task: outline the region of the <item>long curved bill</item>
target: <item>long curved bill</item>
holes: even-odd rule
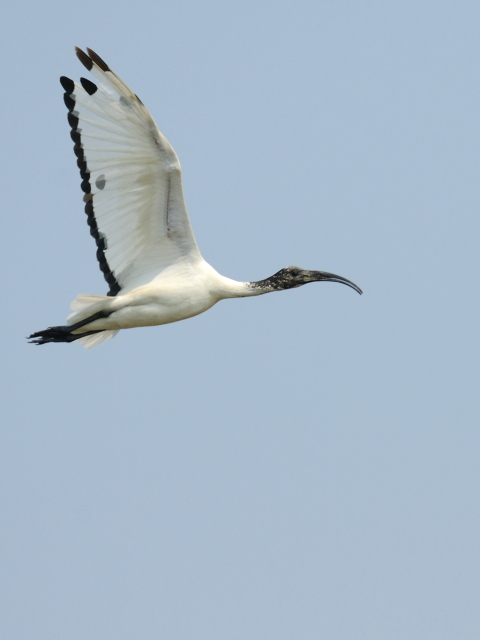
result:
[[[356,284],[343,277],[328,272],[318,271],[305,271],[304,273],[306,281],[310,282],[317,281],[327,281],[341,283],[346,285],[350,287],[354,290],[361,295],[363,292]]]

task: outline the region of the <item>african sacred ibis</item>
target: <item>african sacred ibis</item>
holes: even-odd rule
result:
[[[221,299],[251,296],[297,287],[313,281],[329,281],[343,283],[362,293],[359,287],[345,278],[326,272],[305,270],[293,266],[282,269],[269,278],[254,282],[238,282],[222,276],[201,257],[191,228],[183,196],[180,164],[174,150],[159,130],[143,103],[94,51],[87,49],[88,54],[76,47],[77,57],[97,80],[98,85],[82,77],[79,84],[64,76],[60,77],[80,174],[88,224],[97,246],[97,259],[110,289],[106,296],[79,294],[70,307],[75,311],[67,318],[67,325],[54,327],[30,335],[34,344],[77,341],[89,348],[115,336],[120,329],[166,324],[192,317],[209,309]]]

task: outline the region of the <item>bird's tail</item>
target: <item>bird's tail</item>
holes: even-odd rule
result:
[[[76,298],[71,302],[70,307],[73,312],[67,317],[67,324],[70,325],[77,323],[79,321],[87,318],[107,304],[112,301],[112,297],[89,294],[78,294]]]
[[[92,335],[93,332],[79,336],[78,342],[82,344],[87,349],[93,348],[105,340],[109,340],[115,337],[120,330],[106,330],[104,331],[95,332],[95,335]]]
[[[117,330],[99,330],[87,331],[83,333],[72,333],[82,327],[100,318],[104,318],[109,316],[112,311],[101,309],[95,313],[91,313],[100,307],[103,301],[111,301],[111,297],[89,295],[85,294],[81,294],[72,302],[71,307],[74,311],[67,319],[68,324],[63,326],[49,327],[44,330],[33,333],[29,337],[30,343],[40,345],[53,342],[64,342],[68,343],[77,341],[85,346],[85,348],[91,348],[106,340],[112,339],[118,332]]]

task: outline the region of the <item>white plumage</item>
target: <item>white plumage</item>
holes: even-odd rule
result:
[[[35,344],[78,341],[89,348],[115,336],[120,329],[169,323],[197,315],[224,298],[249,296],[300,286],[312,281],[327,280],[345,283],[361,293],[358,287],[344,278],[329,273],[289,267],[264,280],[256,282],[237,282],[222,276],[203,260],[195,240],[184,201],[180,163],[172,147],[158,129],[151,115],[140,100],[97,54],[87,48],[88,55],[77,48],[77,55],[86,68],[90,70],[98,84],[83,78],[79,84],[65,77],[61,78],[75,152],[82,179],[86,212],[92,235],[97,242],[97,259],[111,290],[107,296],[80,294],[71,305],[72,311],[65,326],[52,327],[29,336]]]

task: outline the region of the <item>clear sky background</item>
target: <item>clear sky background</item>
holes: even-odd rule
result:
[[[1,102],[2,420],[0,451],[1,637],[10,640],[468,640],[480,637],[479,203],[480,5],[477,1],[134,1],[12,2],[4,6],[0,26]],[[191,221],[203,256],[222,274],[240,280],[259,280],[288,265],[331,271],[351,279],[365,290],[362,297],[343,285],[323,283],[258,298],[224,301],[200,317],[172,325],[121,332],[114,340],[89,351],[78,345],[29,346],[27,334],[65,321],[70,301],[80,292],[104,294],[108,290],[96,263],[94,242],[88,233],[59,77],[89,75],[74,56],[74,45],[94,48],[143,100],[180,157]]]

